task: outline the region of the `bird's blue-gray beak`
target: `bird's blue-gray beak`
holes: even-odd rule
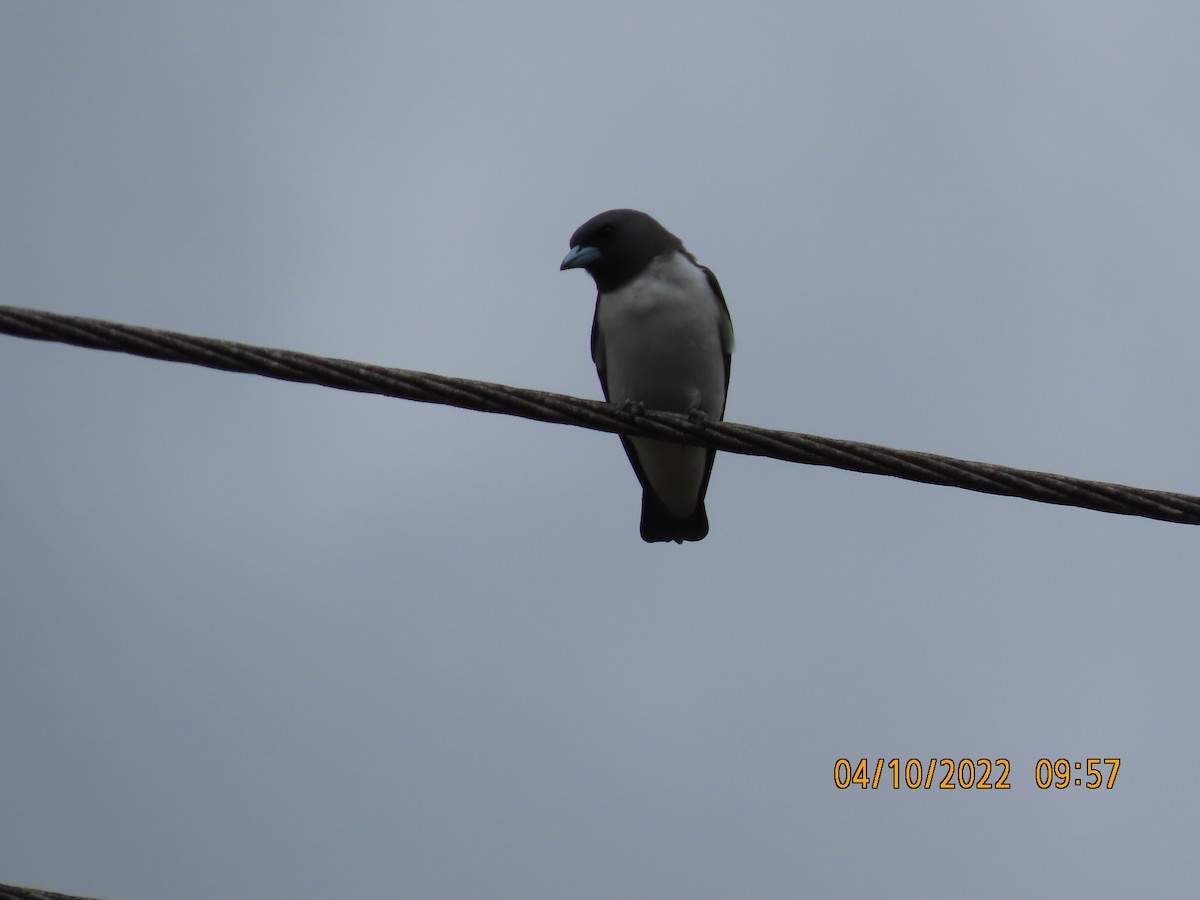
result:
[[[602,254],[598,248],[590,246],[574,246],[563,259],[560,266],[560,270],[585,267],[600,258]]]

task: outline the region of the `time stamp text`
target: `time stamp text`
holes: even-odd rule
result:
[[[854,761],[841,757],[834,764],[834,784],[839,789],[946,790],[951,789],[992,790],[1008,790],[1012,788],[1013,771],[1009,758],[940,758],[932,757],[927,759],[911,758],[905,760],[897,758],[869,760],[865,758]],[[1033,768],[1033,784],[1041,790],[1077,788],[1094,790],[1114,788],[1121,762],[1120,758],[1053,759],[1043,758],[1037,760]]]

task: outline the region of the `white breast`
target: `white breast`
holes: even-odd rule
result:
[[[723,415],[725,395],[724,354],[732,350],[732,333],[728,320],[703,271],[682,254],[674,253],[654,260],[644,273],[622,288],[602,297],[598,313],[598,326],[611,402],[641,401],[648,408],[687,413],[699,408],[716,420]]]
[[[598,365],[605,368],[610,401],[618,405],[638,400],[648,408],[683,413],[701,409],[714,421],[723,418],[726,391],[724,355],[733,350],[732,326],[704,271],[680,253],[655,259],[644,273],[621,289],[601,297],[598,312]],[[646,478],[673,516],[690,516],[699,501],[708,452],[701,448],[640,438],[631,439]]]

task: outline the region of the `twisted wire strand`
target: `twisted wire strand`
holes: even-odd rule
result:
[[[81,897],[41,890],[10,885],[0,884],[0,900],[92,900],[92,898]]]
[[[0,333],[198,365],[216,369],[518,417],[612,433],[661,439],[793,462],[830,467],[1043,502],[1184,524],[1200,524],[1200,497],[1082,479],[870,444],[725,422],[695,421],[684,415],[651,410],[636,415],[604,402],[492,383],[388,367],[18,307],[0,306]]]

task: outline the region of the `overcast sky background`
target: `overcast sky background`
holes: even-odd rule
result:
[[[0,881],[117,899],[388,897],[1183,896],[1199,879],[1197,529],[727,454],[717,460],[709,494],[710,538],[682,548],[639,541],[639,487],[614,436],[0,336]],[[0,3],[0,302],[599,398],[588,346],[595,289],[584,273],[557,271],[573,229],[599,210],[628,205],[654,214],[721,278],[738,336],[727,415],[732,420],[1183,492],[1200,493],[1197,334],[1200,330],[1200,7],[1193,3],[505,3],[501,4]],[[1010,791],[835,789],[839,758],[1008,758]],[[1038,790],[1033,767],[1038,758],[1120,757],[1114,790]]]

